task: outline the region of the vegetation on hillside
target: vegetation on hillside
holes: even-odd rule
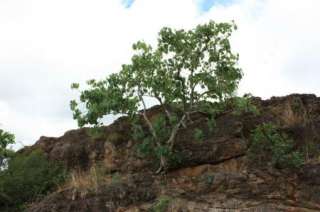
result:
[[[7,159],[11,157],[13,155],[13,151],[9,149],[8,150],[9,145],[14,144],[15,140],[15,136],[12,134],[1,129],[0,130],[0,168],[3,168],[6,164]]]
[[[14,135],[10,133],[0,130],[0,157],[1,161],[0,178],[0,211],[21,211],[26,207],[26,203],[30,203],[40,198],[56,188],[59,184],[63,182],[66,176],[65,169],[60,165],[54,162],[49,162],[42,152],[40,150],[34,151],[28,154],[17,154],[7,148],[9,144],[14,144]]]
[[[253,162],[254,161],[256,165],[261,165],[270,162],[274,167],[279,168],[298,168],[302,166],[304,162],[304,156],[302,151],[295,150],[293,140],[289,139],[287,135],[279,132],[278,128],[274,125],[270,123],[264,123],[256,128],[251,135],[251,144],[249,152],[249,156]]]
[[[83,199],[88,194],[103,192],[110,194],[111,203],[117,202],[112,196],[120,193],[119,202],[128,198],[124,195],[132,195],[134,202],[137,195],[131,192],[138,190],[140,181],[146,181],[143,177],[130,176],[122,177],[121,172],[129,167],[136,166],[130,172],[144,167],[140,156],[154,159],[158,168],[156,173],[165,172],[177,163],[182,167],[207,164],[214,165],[245,156],[249,159],[244,161],[262,167],[273,167],[280,170],[285,168],[292,169],[300,169],[308,158],[312,159],[319,156],[317,136],[304,147],[297,147],[292,139],[273,123],[277,123],[276,113],[269,116],[263,115],[273,112],[261,104],[254,105],[251,101],[256,100],[249,94],[239,98],[235,94],[243,73],[238,66],[238,55],[232,52],[229,38],[237,26],[233,23],[217,23],[212,21],[206,24],[199,25],[191,30],[177,30],[164,27],[159,33],[157,46],[152,46],[140,40],[133,45],[134,54],[129,64],[124,64],[119,72],[110,75],[101,81],[89,80],[86,89],[80,91],[80,98],[69,103],[80,128],[87,125],[94,126],[89,137],[86,130],[77,132],[82,135],[71,140],[72,133],[59,144],[59,148],[45,148],[41,145],[15,153],[8,147],[15,143],[15,135],[0,129],[0,211],[23,211],[30,204],[38,201],[64,183],[66,194],[72,192],[72,200],[76,199],[77,191]],[[128,117],[125,127],[119,127],[109,128],[106,143],[77,148],[84,143],[74,141],[83,141],[90,140],[96,142],[102,140],[100,136],[102,121],[105,116],[112,114],[122,114]],[[154,199],[154,203],[150,207],[150,211],[166,211],[174,201],[174,196],[161,195],[157,200],[154,194],[146,192],[146,200]],[[52,157],[60,161],[72,160],[87,164],[85,166],[68,166],[68,171],[59,163],[49,159],[51,154],[57,154],[60,158]],[[215,182],[215,172],[201,176],[203,166],[199,171],[199,179],[205,182],[203,192]],[[293,113],[301,113],[302,100],[297,98],[292,107]],[[154,113],[149,107],[149,100],[156,100],[161,110]],[[180,146],[186,143],[179,143],[180,151],[176,142],[183,129],[185,133],[183,141],[187,140],[188,145]],[[155,177],[153,173],[146,187],[157,185],[157,183],[152,184]],[[130,148],[137,149],[137,157],[131,157]],[[188,154],[189,160],[182,161],[182,152]],[[109,193],[109,188],[122,189],[128,192],[121,193],[119,189]],[[126,149],[117,154],[113,149],[117,147]],[[80,84],[74,83],[71,88],[79,90]],[[116,143],[126,143],[119,140],[129,141],[126,145],[112,145]],[[115,133],[114,128],[126,128]],[[136,186],[128,187],[126,180]],[[258,107],[264,109],[261,117]],[[105,148],[107,142],[110,142],[110,149]],[[130,164],[122,161],[137,160]],[[67,154],[58,154],[54,151],[60,151]],[[241,185],[245,181],[240,175]],[[206,140],[209,145],[202,147]],[[71,176],[65,184],[66,176]],[[303,118],[303,127],[307,126]],[[224,185],[218,189],[226,189]],[[247,119],[242,122],[241,117]],[[110,159],[105,156],[111,154]],[[121,161],[123,153],[125,159]],[[219,185],[225,183],[217,181]],[[132,143],[139,145],[133,147]],[[45,149],[45,154],[40,149]],[[115,161],[113,157],[119,157]]]
[[[237,66],[238,56],[232,52],[229,38],[236,27],[234,23],[217,23],[212,21],[206,24],[200,25],[191,30],[176,30],[169,28],[164,28],[159,32],[158,43],[155,48],[141,40],[133,45],[134,54],[129,64],[124,64],[120,72],[110,75],[104,80],[100,81],[92,80],[88,81],[89,88],[81,91],[80,98],[80,104],[76,100],[71,101],[71,108],[80,128],[86,124],[97,125],[101,124],[101,119],[108,114],[125,114],[135,120],[138,114],[142,116],[149,131],[144,136],[143,143],[147,138],[152,145],[150,149],[155,152],[159,161],[159,167],[158,172],[165,170],[167,166],[168,158],[174,150],[175,138],[179,129],[186,126],[193,121],[191,117],[194,112],[212,112],[214,103],[224,101],[232,96],[236,90],[242,75],[241,69]],[[147,98],[156,99],[165,112],[165,119],[160,120],[161,123],[152,123],[147,114]],[[174,106],[179,109],[178,113],[169,109]],[[72,88],[78,89],[80,84],[73,84]],[[141,124],[133,128],[142,128]],[[158,133],[157,128],[162,129]]]

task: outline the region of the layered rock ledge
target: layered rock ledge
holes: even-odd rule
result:
[[[73,174],[70,182],[63,186],[57,191],[49,195],[42,200],[31,205],[27,211],[34,212],[57,211],[76,212],[85,211],[148,211],[162,201],[167,204],[165,211],[297,211],[320,211],[320,157],[312,155],[307,159],[305,164],[299,170],[277,169],[267,165],[258,167],[253,161],[249,160],[247,155],[250,144],[250,133],[260,124],[270,122],[280,127],[282,131],[292,138],[297,147],[306,146],[311,142],[317,144],[314,148],[320,152],[320,98],[313,95],[292,94],[284,97],[274,97],[268,100],[253,99],[254,104],[258,107],[260,114],[256,115],[249,113],[235,115],[232,111],[223,113],[217,117],[215,131],[213,135],[200,142],[195,140],[193,134],[195,128],[201,128],[206,134],[207,128],[205,115],[198,115],[193,124],[179,131],[176,141],[176,148],[183,156],[180,162],[169,168],[169,172],[164,175],[156,175],[153,161],[140,157],[136,153],[136,143],[130,137],[130,124],[126,118],[120,118],[111,125],[103,128],[103,136],[96,138],[91,137],[86,128],[70,131],[58,138],[41,137],[36,144],[20,151],[25,152],[41,149],[49,159],[62,162]],[[153,107],[147,112],[151,118],[162,111],[159,107]],[[98,169],[103,171],[103,180],[96,177]],[[76,183],[82,179],[88,183]]]

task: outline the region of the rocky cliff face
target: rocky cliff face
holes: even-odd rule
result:
[[[50,160],[56,160],[64,163],[72,173],[69,181],[55,192],[29,207],[29,212],[53,211],[180,211],[320,211],[320,158],[315,152],[320,151],[320,99],[313,95],[300,95],[296,94],[283,97],[278,97],[265,100],[254,98],[254,104],[260,109],[260,115],[254,115],[250,113],[235,115],[229,110],[217,116],[215,133],[202,141],[195,141],[193,134],[196,127],[207,133],[206,115],[197,114],[192,125],[179,131],[176,141],[176,149],[184,156],[179,163],[171,166],[167,175],[154,175],[155,167],[152,161],[141,157],[136,152],[136,142],[130,139],[130,125],[125,118],[121,118],[111,125],[103,128],[103,136],[96,138],[89,136],[87,129],[73,130],[58,138],[41,137],[35,145],[21,151],[30,151],[41,148]],[[260,124],[270,122],[280,126],[282,131],[292,138],[297,148],[313,144],[313,152],[308,153],[306,162],[302,168],[294,170],[272,168],[266,160],[265,166],[258,166],[247,156],[250,143],[250,132]],[[150,118],[161,112],[159,108],[155,107],[149,110]]]

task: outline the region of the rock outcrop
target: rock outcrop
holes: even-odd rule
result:
[[[260,114],[256,115],[249,113],[236,115],[231,111],[227,111],[219,115],[216,120],[215,132],[202,141],[195,141],[193,134],[195,128],[201,128],[205,134],[209,136],[206,115],[198,115],[192,124],[185,129],[181,129],[177,135],[175,148],[183,156],[179,162],[171,166],[167,174],[163,175],[156,175],[154,163],[139,156],[136,152],[137,141],[130,139],[130,124],[126,118],[120,118],[111,125],[102,128],[103,136],[96,138],[91,137],[86,129],[73,130],[58,138],[41,137],[35,145],[20,151],[32,151],[36,149],[42,149],[49,159],[62,162],[73,173],[70,182],[38,202],[30,205],[28,211],[32,212],[61,211],[69,212],[94,211],[148,211],[152,208],[159,207],[163,204],[164,211],[320,211],[320,158],[317,154],[320,150],[320,99],[314,95],[304,95],[295,94],[284,97],[275,97],[268,100],[253,99],[254,104],[259,108]],[[312,143],[314,151],[308,153],[306,162],[300,170],[278,169],[269,166],[267,160],[264,166],[258,166],[246,156],[250,145],[250,133],[260,124],[268,122],[275,124],[293,140],[296,148],[307,146]],[[161,107],[150,108],[149,115],[153,116],[161,112]],[[80,186],[79,182],[85,175],[88,182],[85,186]]]

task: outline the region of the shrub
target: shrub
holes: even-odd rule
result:
[[[215,131],[216,126],[216,122],[214,118],[212,117],[210,117],[207,122],[207,126],[208,126],[209,133],[214,133]]]
[[[8,168],[0,172],[0,208],[10,207],[18,209],[23,207],[24,204],[35,200],[52,191],[56,188],[57,185],[61,183],[65,180],[66,174],[65,170],[59,165],[55,163],[48,161],[41,151],[35,151],[29,154],[16,154],[13,158],[9,160],[8,164]]]
[[[91,128],[89,128],[87,129],[87,133],[90,137],[91,136],[92,139],[99,139],[103,138],[104,134],[103,132],[104,132],[102,128],[99,126],[95,126]]]
[[[169,205],[171,201],[171,198],[167,196],[163,196],[159,198],[155,204],[156,205],[153,205],[149,211],[152,212],[163,212],[167,211]]]
[[[294,149],[293,142],[286,134],[282,134],[278,132],[277,128],[273,125],[269,123],[263,124],[259,126],[252,132],[251,137],[251,143],[249,151],[249,155],[252,160],[260,165],[261,165],[271,160],[272,165],[277,168],[299,168],[304,162],[304,157],[302,153]]]
[[[14,144],[15,140],[15,136],[12,134],[8,132],[3,131],[5,130],[0,129],[0,169],[7,165],[6,163],[7,159],[13,156],[13,151],[12,151],[8,149],[8,145],[13,144]]]
[[[236,115],[240,115],[243,113],[251,113],[255,115],[259,115],[259,111],[257,107],[256,106],[252,104],[252,99],[251,101],[252,95],[250,94],[246,94],[242,97],[235,97],[231,100],[233,100],[234,112],[232,112]]]
[[[171,125],[175,124],[177,120],[173,115],[170,120],[166,120],[165,116],[160,115],[153,121],[152,125],[157,136],[156,138],[150,135],[147,130],[145,130],[139,125],[133,125],[133,139],[141,142],[137,146],[138,153],[142,156],[154,158],[156,162],[165,157],[166,159],[167,166],[174,165],[178,164],[181,160],[181,156],[177,153],[173,151],[170,151],[170,147],[166,143],[170,136]],[[167,168],[169,167],[164,167]]]
[[[197,141],[203,141],[205,137],[204,133],[201,129],[197,128],[194,130],[194,139]]]

